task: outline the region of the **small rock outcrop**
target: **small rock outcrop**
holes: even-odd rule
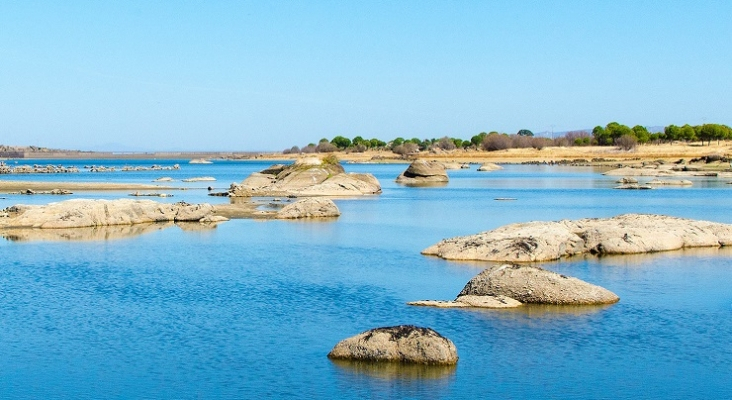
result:
[[[638,184],[638,180],[636,178],[630,177],[624,177],[620,179],[615,182],[618,183],[625,185],[632,184]]]
[[[477,171],[486,172],[494,171],[503,169],[502,167],[496,164],[492,163],[483,163],[477,170]]]
[[[195,178],[182,179],[182,182],[199,182],[216,181],[216,178],[212,177],[193,177]]]
[[[583,281],[579,279],[563,275],[537,267],[528,265],[513,265],[505,264],[485,270],[469,281],[460,293],[458,299],[462,296],[504,296],[518,301],[522,303],[537,304],[574,305],[612,304],[618,301],[619,297],[606,289]]]
[[[336,159],[327,157],[323,160],[313,157],[298,159],[294,164],[288,166],[276,165],[257,173],[253,173],[240,184],[232,184],[228,192],[230,197],[277,197],[294,196],[303,197],[326,196],[356,196],[381,194],[381,186],[377,179],[371,174],[347,173]]]
[[[492,267],[483,271],[468,282],[454,301],[420,301],[407,303],[411,305],[444,308],[461,308],[466,307],[489,308],[511,308],[527,304],[568,305],[598,305],[615,303],[619,301],[619,297],[606,289],[586,282],[579,279],[558,274],[538,267],[527,265],[504,264]]]
[[[451,260],[469,260],[515,262],[526,262],[547,261],[584,253],[599,254],[631,254],[657,252],[696,247],[716,247],[732,245],[732,225],[660,215],[636,214],[627,214],[609,218],[602,219],[592,218],[573,221],[569,220],[546,222],[541,221],[512,224],[474,235],[446,239],[422,251],[422,254],[436,256]]]
[[[627,184],[624,184],[617,186],[614,187],[614,189],[635,190],[645,190],[654,189],[654,187],[647,185],[643,185],[636,183],[631,183]]]
[[[689,180],[664,180],[656,178],[646,183],[647,185],[660,186],[692,186],[693,182]]]
[[[66,201],[51,203],[44,205],[16,205],[0,211],[0,228],[35,228],[50,229],[88,227],[119,225],[129,225],[154,222],[177,221],[199,221],[213,214],[213,207],[209,204],[190,204],[182,202],[169,204],[156,202],[149,200],[133,200],[129,199],[105,200],[71,199]]]
[[[341,341],[329,352],[328,357],[332,359],[339,359],[378,362],[395,362],[440,365],[455,365],[458,360],[457,350],[453,342],[431,329],[409,325],[399,325],[401,326],[385,327],[372,329]]]
[[[416,160],[401,174],[396,178],[396,182],[409,185],[414,185],[440,183],[445,183],[449,181],[444,164],[436,161],[429,161],[419,159],[421,160]]]
[[[291,219],[314,218],[332,218],[340,216],[340,212],[338,208],[332,200],[325,198],[306,198],[287,205],[277,212],[276,217],[278,219]]]

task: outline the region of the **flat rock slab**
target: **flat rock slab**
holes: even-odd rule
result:
[[[508,297],[500,295],[495,296],[487,295],[464,295],[462,296],[458,296],[454,301],[427,300],[417,301],[407,303],[408,305],[433,307],[442,308],[466,308],[470,307],[481,308],[499,309],[508,308],[513,308],[521,306],[523,303]]]
[[[435,256],[451,260],[466,260],[512,262],[532,262],[554,260],[561,258],[585,253],[598,254],[633,254],[665,251],[696,247],[716,247],[732,245],[732,225],[660,215],[634,214],[626,214],[611,218],[599,219],[595,218],[572,221],[568,220],[549,222],[533,222],[512,224],[474,235],[446,239],[422,251],[422,254]]]
[[[332,359],[338,359],[379,362],[396,362],[422,364],[447,365],[457,364],[458,359],[457,350],[453,342],[431,329],[409,325],[402,325],[398,326],[386,327],[372,329],[343,340],[337,344],[327,356]]]
[[[52,229],[120,225],[129,225],[156,222],[179,221],[200,221],[213,215],[213,208],[210,204],[164,203],[160,203],[150,200],[132,200],[128,199],[106,200],[73,199],[67,201],[51,203],[44,205],[16,205],[0,211],[0,228],[31,228]]]

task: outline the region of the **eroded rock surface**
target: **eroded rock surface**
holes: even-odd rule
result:
[[[445,183],[449,181],[444,164],[437,161],[429,161],[419,159],[421,160],[416,160],[401,174],[397,177],[396,182],[410,185],[414,185],[436,183]]]
[[[453,342],[431,329],[409,325],[401,325],[399,326],[376,328],[343,340],[337,344],[327,356],[332,359],[341,359],[367,361],[415,363],[420,364],[453,365],[457,363],[458,359],[457,350]]]
[[[601,254],[633,254],[664,251],[695,247],[716,247],[732,245],[732,225],[712,222],[686,219],[661,215],[627,214],[611,218],[597,219],[566,220],[551,222],[533,222],[512,224],[474,235],[446,239],[422,251],[426,255],[432,255],[451,260],[467,260],[524,262],[547,261],[584,253]]]
[[[381,186],[377,179],[370,174],[347,173],[337,161],[331,160],[322,161],[314,156],[298,160],[290,166],[276,165],[257,173],[253,173],[240,184],[232,184],[228,192],[230,197],[253,197],[302,196],[306,197],[321,196],[357,196],[377,194],[381,194]]]
[[[162,203],[149,200],[132,200],[128,199],[106,200],[73,199],[67,201],[51,203],[44,205],[16,205],[0,211],[0,228],[40,228],[45,229],[68,228],[121,225],[129,225],[154,222],[177,221],[199,221],[213,214],[213,208],[210,204]]]

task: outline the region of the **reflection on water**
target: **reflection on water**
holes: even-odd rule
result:
[[[330,361],[342,371],[351,374],[362,374],[371,377],[386,380],[436,380],[449,378],[455,374],[456,366],[413,364],[393,362],[374,362],[339,360],[332,360]]]
[[[166,229],[173,226],[177,226],[184,231],[207,231],[215,228],[217,224],[213,223],[183,222],[162,222],[158,223],[151,223],[128,225],[119,225],[75,228],[55,229],[21,228],[0,230],[0,236],[9,241],[15,242],[24,241],[101,241],[123,239],[146,234]]]

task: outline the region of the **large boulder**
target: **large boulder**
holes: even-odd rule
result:
[[[458,359],[457,350],[452,341],[429,328],[425,328],[408,325],[400,325],[401,326],[385,327],[372,329],[343,340],[337,344],[327,356],[332,359],[341,359],[363,361],[393,362],[444,365],[452,365],[457,363]]]
[[[0,211],[0,228],[41,228],[45,229],[86,227],[120,225],[129,225],[154,222],[175,221],[200,221],[213,214],[213,207],[209,204],[188,204],[183,202],[173,203],[160,203],[149,200],[132,200],[126,199],[106,200],[73,199],[67,201],[52,203],[45,205],[16,205]]]
[[[371,174],[346,173],[338,161],[333,158],[326,158],[322,161],[316,157],[306,157],[298,160],[290,166],[275,165],[257,173],[253,173],[240,184],[232,184],[228,192],[230,197],[267,197],[290,196],[361,196],[381,193],[381,187],[377,179]]]
[[[626,214],[610,218],[601,219],[593,218],[573,221],[567,220],[552,222],[533,222],[512,224],[474,235],[446,239],[422,251],[426,255],[432,255],[451,260],[468,260],[522,262],[547,261],[584,253],[599,254],[632,254],[664,251],[695,247],[716,247],[732,245],[732,225],[659,215],[633,214]]]
[[[276,214],[276,218],[281,219],[321,218],[331,218],[340,216],[340,212],[338,208],[332,200],[325,198],[305,198],[289,204],[284,207]]]
[[[577,305],[611,304],[618,301],[619,297],[606,289],[583,281],[576,278],[563,275],[537,267],[528,265],[513,265],[505,264],[485,270],[469,281],[458,296],[458,301],[463,296],[505,296],[523,303],[538,304]]]
[[[397,177],[396,182],[411,185],[439,183],[445,183],[449,181],[444,164],[436,161],[429,161],[420,159],[415,161],[403,172]]]

